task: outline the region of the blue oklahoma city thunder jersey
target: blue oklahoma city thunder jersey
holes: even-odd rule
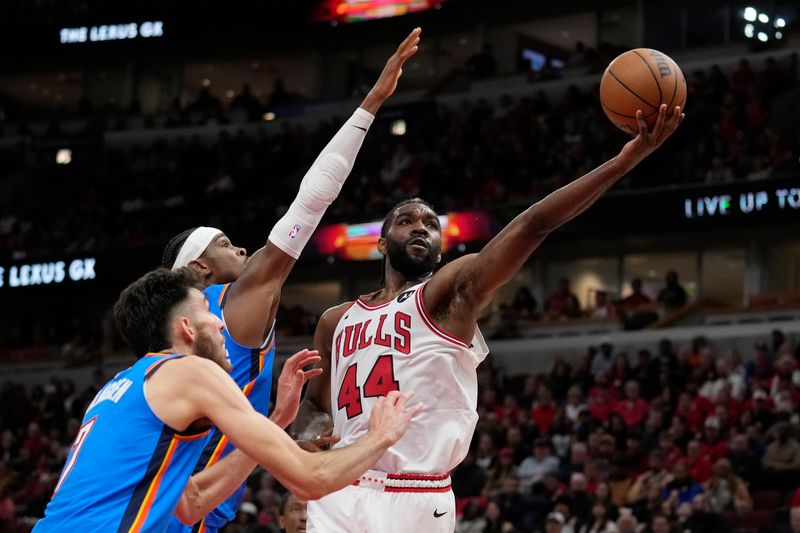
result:
[[[224,332],[226,347],[232,367],[231,376],[243,391],[254,408],[258,412],[268,416],[272,381],[272,371],[274,359],[274,327],[261,348],[248,348],[237,343],[231,336],[226,327]],[[202,533],[214,531],[234,519],[243,499],[246,484],[243,483],[233,494],[192,528],[183,525],[176,517],[172,519],[168,531],[172,533],[192,531]],[[196,467],[195,473],[204,470],[232,452],[235,448],[217,428],[212,428],[208,442]],[[228,291],[233,284],[211,285],[204,290],[212,313],[224,320],[222,311]]]
[[[119,373],[100,390],[88,408],[44,517],[34,528],[35,533],[58,532],[159,532],[164,531],[207,440],[208,431],[195,435],[182,435],[159,420],[149,407],[144,394],[145,381],[165,362],[183,355],[148,354],[126,370]]]

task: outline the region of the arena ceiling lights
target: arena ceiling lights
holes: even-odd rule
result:
[[[773,39],[779,40],[783,38],[783,29],[787,24],[786,20],[779,16],[772,19],[768,13],[760,12],[756,7],[746,7],[742,13],[742,17],[746,22],[744,29],[744,35],[749,39],[756,39],[761,42],[767,42]]]

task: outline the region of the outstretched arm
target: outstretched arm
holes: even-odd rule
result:
[[[481,309],[489,303],[496,290],[513,279],[532,253],[552,231],[581,214],[622,177],[662,144],[677,128],[684,116],[678,106],[668,114],[666,105],[661,105],[659,116],[652,132],[648,131],[641,111],[637,112],[640,130],[638,135],[624,146],[617,156],[580,178],[552,193],[516,217],[477,254],[463,257],[449,264],[433,277],[425,291],[425,304],[437,315],[446,317],[441,323],[454,334],[469,337],[471,327],[464,324],[474,321]],[[442,312],[446,306],[449,312]]]
[[[174,513],[188,523],[194,523],[215,508],[217,503],[225,499],[247,479],[257,465],[255,461],[238,450],[235,450],[220,461],[192,476],[185,488]],[[311,379],[319,375],[321,371],[317,369],[307,371],[303,370],[306,366],[319,362],[319,358],[315,351],[302,350],[286,360],[278,380],[276,407],[268,418],[279,427],[284,429],[293,421],[297,411],[303,386]]]
[[[274,475],[283,485],[303,499],[317,499],[355,481],[394,443],[404,434],[412,417],[423,407],[420,403],[406,410],[406,404],[411,394],[394,391],[377,403],[371,414],[369,430],[364,437],[351,445],[320,453],[308,453],[299,448],[283,430],[255,411],[228,374],[212,361],[195,357],[168,362],[149,380],[146,392],[148,402],[156,415],[171,427],[183,430],[196,420],[210,420],[240,450],[229,463],[246,461],[242,454],[249,456]],[[186,524],[203,516],[203,511],[219,504],[228,494],[213,499],[207,498],[201,507],[194,507],[182,501],[176,508],[175,513]],[[196,497],[191,493],[197,488],[190,484],[183,495],[188,498]]]
[[[224,311],[229,334],[240,344],[253,347],[260,346],[267,336],[275,318],[282,286],[300,254],[328,207],[337,196],[352,168],[360,148],[374,117],[381,106],[395,91],[405,61],[417,52],[421,29],[415,28],[389,59],[378,80],[357,110],[322,151],[303,179],[297,196],[284,217],[276,223],[265,246],[253,254],[244,271],[229,291]]]

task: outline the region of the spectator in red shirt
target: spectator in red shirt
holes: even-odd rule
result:
[[[614,364],[610,372],[610,379],[611,383],[614,388],[620,388],[628,381],[632,378],[632,372],[628,358],[627,353],[621,352],[614,358]]]
[[[503,399],[503,404],[496,407],[495,410],[501,423],[504,423],[508,421],[513,421],[517,420],[517,415],[520,409],[516,399],[512,394],[506,394]]]
[[[727,456],[728,452],[728,445],[721,437],[721,424],[719,419],[715,416],[711,416],[706,419],[704,426],[703,439],[700,444],[701,453],[708,458],[710,463],[713,464],[718,460]]]
[[[618,401],[615,407],[614,411],[620,414],[628,427],[636,426],[643,422],[647,414],[650,405],[639,396],[639,383],[633,380],[629,380],[625,385],[624,389],[625,399]]]
[[[564,317],[578,317],[581,313],[580,306],[577,297],[571,292],[568,278],[562,278],[559,283],[559,289],[555,292],[549,295],[547,299],[546,308],[547,315],[552,319]]]
[[[33,461],[35,462],[41,455],[47,444],[46,438],[41,434],[39,425],[35,422],[31,422],[28,427],[27,437],[25,441],[23,442],[22,447],[28,450]]]
[[[604,372],[598,372],[595,376],[595,384],[590,389],[588,393],[588,404],[591,415],[603,422],[607,420],[610,413],[615,404],[616,399],[616,395],[613,389],[608,386],[608,375]]]
[[[652,300],[642,292],[642,282],[640,278],[636,278],[631,281],[632,293],[619,301],[618,306],[620,310],[632,310],[652,303]]]
[[[683,454],[680,448],[675,445],[673,436],[669,431],[665,431],[660,434],[658,448],[663,458],[664,465],[667,469],[671,469],[676,462],[683,459]]]
[[[744,401],[743,411],[748,414],[751,420],[760,424],[763,429],[769,428],[774,422],[776,417],[774,413],[775,409],[775,405],[764,390],[758,389],[753,392],[752,399]]]
[[[692,478],[698,483],[702,484],[710,478],[712,474],[712,464],[708,457],[703,454],[701,450],[701,445],[698,441],[694,440],[687,445],[687,451],[685,463],[687,469]]]
[[[558,406],[553,402],[551,390],[543,385],[539,390],[539,396],[537,400],[534,404],[531,413],[531,418],[538,428],[541,435],[549,435],[552,423],[558,411]]]
[[[713,404],[706,398],[702,396],[694,396],[688,391],[683,391],[680,394],[676,411],[676,415],[680,416],[686,423],[690,430],[696,432],[700,430],[706,418],[713,412],[714,408]]]

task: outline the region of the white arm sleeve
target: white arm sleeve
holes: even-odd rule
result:
[[[310,238],[328,207],[338,195],[353,166],[358,153],[374,116],[359,107],[322,151],[302,180],[298,194],[286,213],[274,226],[269,237],[270,241],[293,258],[297,259]]]

